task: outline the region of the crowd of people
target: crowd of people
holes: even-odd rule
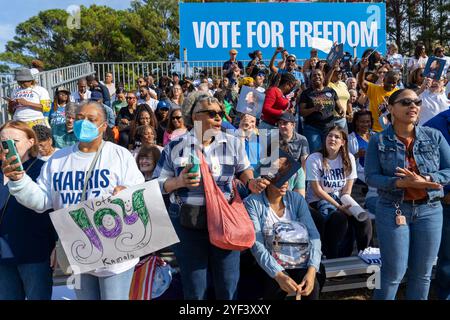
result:
[[[245,68],[235,49],[229,51],[230,58],[223,64],[221,77],[213,78],[205,72],[196,80],[174,73],[169,76],[142,75],[136,81],[136,88],[127,88],[114,82],[113,73],[107,73],[103,82],[94,75],[79,79],[75,92],[61,86],[50,96],[46,89],[38,85],[29,69],[16,70],[15,77],[19,86],[8,100],[8,110],[13,119],[0,127],[0,139],[14,141],[20,161],[6,157],[7,151],[3,145],[0,199],[0,299],[51,299],[52,271],[60,261],[55,256],[55,244],[59,238],[47,213],[102,194],[116,194],[124,189],[157,178],[172,224],[181,242],[172,246],[180,270],[184,299],[244,299],[248,298],[283,299],[292,294],[308,299],[319,299],[325,276],[322,260],[350,256],[377,244],[381,254],[381,284],[374,294],[375,299],[395,299],[401,281],[408,270],[406,299],[428,299],[433,263],[438,256],[436,282],[440,299],[450,299],[450,130],[450,83],[446,80],[450,61],[442,47],[434,48],[433,55],[447,61],[442,76],[432,79],[423,75],[428,58],[426,48],[420,43],[406,65],[396,45],[391,43],[385,56],[373,49],[366,50],[360,58],[342,59],[331,65],[319,58],[316,48],[302,66],[295,55],[280,47],[276,49],[267,66],[260,50],[249,53],[251,60]],[[256,242],[250,250],[240,251],[221,249],[211,244],[206,221],[207,214],[202,176],[191,160],[197,149],[202,154],[217,185],[228,201],[232,201],[238,190],[254,227]],[[128,299],[134,269],[139,259],[81,274],[81,288],[76,290],[77,299]],[[274,253],[273,237],[284,222],[306,238],[302,262],[289,266]],[[260,163],[275,151],[300,164],[284,181],[279,158],[274,173],[266,173]],[[353,198],[355,184],[365,193],[365,201],[358,204],[371,213],[368,219],[358,219],[343,199]],[[265,95],[260,116],[255,102],[245,98],[250,107],[239,113],[240,92],[245,85]],[[105,183],[86,187],[90,170],[105,175]],[[57,183],[76,173],[83,172],[83,183]],[[76,193],[76,197],[67,197],[67,192]]]

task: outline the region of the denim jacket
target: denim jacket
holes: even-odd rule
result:
[[[267,274],[273,278],[279,272],[285,270],[277,262],[265,246],[263,232],[265,222],[269,213],[270,207],[268,200],[264,192],[257,194],[253,194],[246,198],[244,202],[251,219],[254,225],[256,234],[256,241],[251,250],[251,251],[261,268],[263,268]],[[318,272],[321,258],[321,247],[320,236],[316,228],[305,199],[297,193],[289,190],[283,198],[283,203],[290,212],[294,220],[303,223],[306,227],[309,234],[311,245],[310,259],[307,266],[313,266]]]
[[[395,176],[396,167],[405,168],[406,164],[405,146],[396,136],[393,127],[389,126],[383,131],[371,137],[365,159],[365,177],[366,183],[370,186],[378,189],[378,193],[380,197],[390,201],[402,202],[404,198],[404,190],[396,187],[395,183],[399,177]],[[414,142],[413,153],[418,169],[421,175],[430,176],[432,180],[444,186],[450,183],[450,147],[440,131],[428,127],[416,126],[415,131],[416,138]],[[428,196],[430,200],[435,200],[444,196],[443,189],[435,190],[427,189]]]

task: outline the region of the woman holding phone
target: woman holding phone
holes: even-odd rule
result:
[[[0,196],[0,300],[50,300],[52,293],[52,268],[55,264],[50,259],[57,237],[48,213],[38,215],[32,210],[25,207],[18,202],[15,197],[11,197],[7,186],[8,178],[1,173]],[[0,138],[3,146],[15,146],[15,150],[1,148],[1,161],[13,154],[20,159],[23,168],[35,182],[45,161],[36,158],[38,151],[37,139],[35,133],[26,123],[19,121],[12,121],[7,123],[0,128]]]

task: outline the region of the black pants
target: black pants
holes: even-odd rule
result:
[[[321,238],[323,254],[329,259],[349,256],[352,254],[354,241],[356,241],[358,251],[363,250],[369,246],[372,238],[372,224],[370,219],[361,222],[352,216],[350,216],[340,211],[333,212],[327,219],[316,210],[315,203],[311,203],[310,207],[314,210],[310,210],[317,229],[319,231]]]
[[[282,290],[276,280],[272,278],[265,273],[263,284],[263,300],[282,300],[286,298],[287,294],[286,292]],[[302,296],[301,300],[318,300],[321,289],[325,280],[325,270],[322,264],[320,266],[320,271],[316,274],[314,286],[313,291],[307,296]],[[298,283],[302,281],[308,269],[287,269],[285,270],[292,279]]]

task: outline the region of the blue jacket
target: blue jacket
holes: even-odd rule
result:
[[[365,175],[366,183],[370,186],[378,189],[378,194],[383,198],[390,201],[402,202],[404,197],[404,190],[395,186],[396,180],[400,178],[395,175],[396,167],[405,168],[406,166],[405,146],[395,135],[393,127],[389,126],[383,131],[371,137],[366,154],[365,161]],[[427,127],[417,126],[415,128],[416,139],[413,148],[413,154],[420,174],[431,176],[432,180],[442,185],[446,185],[450,183],[450,147],[440,131]],[[430,200],[438,199],[444,196],[443,190],[427,190],[428,196]]]
[[[10,196],[8,201],[9,190],[8,186],[3,184],[3,175],[0,175],[0,217],[4,211],[3,219],[0,223],[0,264],[11,264],[15,265],[20,264],[39,263],[48,261],[57,239],[57,235],[50,219],[48,212],[44,213],[38,213],[19,204],[14,196]],[[33,165],[26,173],[35,181],[39,175],[44,162],[41,160],[36,160]],[[35,159],[31,159],[23,163],[25,171]]]
[[[265,222],[269,213],[270,207],[268,200],[264,192],[257,194],[253,194],[246,198],[244,202],[251,219],[254,225],[256,234],[256,241],[251,250],[252,253],[260,266],[267,274],[273,278],[279,272],[285,270],[280,266],[267,249],[264,244],[264,238],[263,231]],[[321,259],[321,247],[320,236],[316,228],[305,199],[297,193],[289,190],[283,198],[283,202],[288,210],[290,211],[294,220],[303,223],[306,227],[309,234],[311,245],[310,259],[307,266],[313,266],[318,272]]]
[[[438,130],[443,134],[445,139],[446,139],[448,144],[450,145],[450,109],[447,110],[442,112],[438,114],[424,124],[424,126],[426,126],[434,128]]]
[[[450,145],[450,109],[449,109],[438,114],[424,124],[424,126],[426,126],[437,129],[438,130],[442,133],[448,144]],[[445,189],[445,193],[446,193],[450,192],[450,185],[447,185]]]

